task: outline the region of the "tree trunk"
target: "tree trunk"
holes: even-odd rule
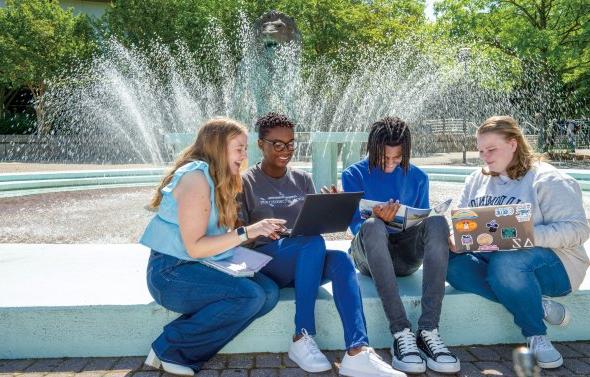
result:
[[[36,115],[37,135],[44,135],[48,133],[51,129],[51,125],[46,122],[45,115],[46,115],[44,105],[44,96],[46,89],[44,81],[37,86],[29,86],[33,96],[34,103],[34,107]]]
[[[8,89],[0,84],[0,121],[4,120],[6,116],[6,110],[5,112],[6,106],[6,99],[8,95]]]

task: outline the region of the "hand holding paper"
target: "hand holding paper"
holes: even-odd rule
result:
[[[399,201],[393,202],[391,199],[389,202],[377,205],[373,207],[373,214],[382,220],[387,223],[391,222],[394,218],[400,207]]]

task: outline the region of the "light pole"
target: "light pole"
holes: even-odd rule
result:
[[[458,58],[459,62],[463,62],[464,68],[464,72],[463,79],[464,83],[463,98],[463,103],[464,105],[467,97],[467,85],[466,80],[468,73],[468,62],[470,58],[471,54],[471,49],[468,47],[464,47],[459,49],[458,54]],[[467,140],[467,127],[466,123],[465,114],[463,114],[462,119],[463,141],[462,155],[463,159],[463,164],[467,164],[467,158],[466,154],[467,150],[466,146]]]

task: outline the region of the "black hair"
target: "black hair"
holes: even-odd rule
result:
[[[411,136],[409,127],[403,120],[397,117],[386,117],[372,124],[368,140],[367,149],[369,156],[369,167],[374,168],[379,167],[385,171],[385,146],[396,146],[401,145],[402,149],[402,160],[400,164],[406,174],[410,166],[409,165],[411,146]]]
[[[292,129],[295,127],[295,123],[292,121],[285,115],[278,113],[270,112],[265,115],[261,117],[256,121],[255,126],[258,133],[259,140],[265,138],[269,131],[274,128],[279,127],[284,127]]]

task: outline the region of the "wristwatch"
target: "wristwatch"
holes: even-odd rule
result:
[[[237,228],[236,227],[236,231],[238,236],[241,241],[247,241],[248,239],[248,237],[246,229],[244,226],[241,226]]]

